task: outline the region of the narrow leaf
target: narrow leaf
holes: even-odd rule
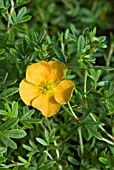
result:
[[[40,168],[46,159],[47,155],[45,152],[40,158],[38,162],[37,166]]]
[[[11,128],[13,126],[18,122],[18,118],[12,118],[6,121],[6,122],[1,125],[0,126],[0,131],[4,131]]]
[[[26,132],[22,130],[16,129],[12,129],[14,130],[9,130],[3,133],[3,135],[7,137],[8,138],[22,138],[26,136]]]
[[[77,50],[78,53],[80,53],[84,47],[85,45],[85,40],[83,35],[80,35],[78,39]]]
[[[80,165],[80,164],[77,160],[70,156],[68,156],[68,158],[69,162],[70,162],[75,165]]]
[[[48,143],[44,141],[44,140],[40,138],[36,138],[37,141],[44,146],[47,146],[48,144]]]
[[[30,110],[25,114],[22,116],[21,120],[25,120],[31,117],[32,113],[33,115],[35,111],[33,108],[32,110]]]
[[[81,124],[76,124],[72,129],[66,136],[65,139],[62,144],[68,141],[76,131],[77,130],[80,125],[81,127]]]
[[[74,34],[76,38],[78,36],[77,31],[74,25],[72,23],[70,27],[70,28],[73,34],[73,36]]]
[[[27,163],[27,160],[26,160],[20,156],[18,156],[18,158],[21,162],[26,163]]]
[[[0,55],[4,53],[5,51],[5,49],[0,49]]]
[[[0,115],[8,115],[8,112],[4,110],[0,110]]]
[[[0,99],[3,99],[13,95],[14,94],[18,92],[18,88],[17,87],[13,87],[11,88],[10,88],[6,90],[5,90],[1,93],[0,94]]]
[[[16,149],[17,148],[17,144],[15,142],[8,138],[4,136],[0,133],[0,139],[4,145],[5,144],[8,148],[9,147],[13,149]]]
[[[32,18],[31,17],[30,15],[25,15],[27,16],[23,16],[23,17],[18,19],[17,21],[18,25],[19,23],[23,23],[28,21]]]
[[[64,55],[59,47],[55,45],[52,45],[54,52],[59,60],[60,61],[64,63],[65,63],[65,55]]]
[[[5,156],[0,156],[0,163],[4,162],[8,159],[4,157]],[[0,169],[1,169],[1,168],[0,167]]]
[[[4,8],[4,4],[3,0],[0,0],[0,8]]]
[[[26,7],[22,7],[19,11],[17,15],[17,18],[22,18],[22,16],[24,16],[26,12]]]
[[[53,166],[55,162],[55,161],[52,160],[52,161],[47,162],[45,166],[42,166],[42,168],[46,170],[52,168],[50,167],[54,167]]]
[[[8,149],[4,147],[0,147],[0,154],[5,153],[7,150]]]
[[[12,109],[13,117],[17,117],[18,115],[18,102],[15,102],[15,100],[12,104]]]
[[[44,38],[46,34],[46,31],[43,29],[40,33],[38,37],[38,38],[37,42],[40,43]]]

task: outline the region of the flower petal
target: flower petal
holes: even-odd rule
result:
[[[38,90],[38,86],[30,83],[25,80],[27,79],[23,79],[20,84],[19,86],[19,90],[20,96],[23,101],[26,105],[31,105],[32,100],[40,95],[41,92]]]
[[[59,82],[65,77],[66,73],[65,69],[59,62],[55,61],[52,61],[48,62],[51,68],[51,71],[50,80],[54,82]]]
[[[26,78],[28,82],[39,85],[39,83],[43,80],[48,80],[49,78],[49,76],[51,72],[50,66],[49,66],[48,62],[44,61],[39,61],[41,62],[35,63],[29,66],[26,72]]]
[[[41,111],[44,116],[46,117],[50,117],[56,114],[59,110],[61,105],[56,102],[52,93],[51,95],[45,94],[44,94],[40,95],[40,96],[33,100],[32,105],[33,107]]]
[[[74,87],[74,83],[72,81],[68,80],[64,80],[60,82],[55,88],[54,92],[54,96],[56,101],[61,104],[65,104],[69,102],[67,101],[69,101],[71,96],[72,96],[72,94]]]

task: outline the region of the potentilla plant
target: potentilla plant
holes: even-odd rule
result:
[[[6,29],[0,32],[0,118],[0,169],[26,170],[74,170],[78,169],[82,170],[99,169],[113,169],[114,165],[114,122],[113,118],[114,108],[114,94],[113,67],[111,67],[111,58],[113,54],[114,44],[114,38],[111,34],[112,41],[109,50],[106,51],[106,36],[97,36],[96,28],[90,29],[86,28],[82,31],[77,30],[73,24],[63,32],[57,32],[56,36],[52,36],[44,29],[40,28],[40,31],[30,32],[24,28],[27,26],[26,22],[32,18],[28,15],[25,6],[30,0],[5,1],[1,0],[0,5],[2,18],[6,20],[7,26],[3,25]],[[104,57],[105,65],[98,64],[98,59]]]

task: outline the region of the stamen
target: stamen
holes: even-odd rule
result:
[[[55,84],[51,82],[43,80],[39,86],[39,90],[43,93],[41,94],[52,94],[55,86]]]

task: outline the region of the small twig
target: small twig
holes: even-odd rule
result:
[[[112,42],[108,56],[106,60],[106,66],[110,66],[110,62],[114,49],[114,44]]]
[[[60,150],[56,149],[56,153],[58,160],[60,156],[59,151]],[[55,141],[54,140],[54,145],[57,146],[57,142]]]
[[[70,102],[68,102],[68,105],[71,112],[69,112],[73,114],[72,115],[77,122],[79,123],[81,121],[79,119],[75,114],[73,110],[71,104],[70,106]]]
[[[53,158],[48,151],[44,150],[46,151],[44,151],[51,160],[55,160]],[[54,161],[57,166],[59,170],[62,170],[62,166],[55,161]]]
[[[114,141],[114,137],[110,134],[100,125],[99,126],[99,127],[108,137]],[[93,122],[96,122],[96,120],[92,113],[90,113],[91,118],[95,121]],[[106,140],[105,139],[105,141],[106,141]],[[114,146],[114,143],[113,144]]]
[[[87,87],[87,77],[88,73],[86,68],[85,70],[84,83],[84,95],[86,99]]]
[[[15,162],[13,163],[8,165],[0,164],[4,167],[1,168],[9,168],[17,166],[22,166],[26,164],[24,163]]]
[[[82,136],[81,127],[78,128],[79,138],[80,144],[82,156],[83,156],[84,151],[83,140]]]
[[[8,14],[8,18],[7,31],[9,34],[10,30],[10,24],[11,18],[14,8],[14,4],[13,0],[11,2],[11,8],[9,13]]]

